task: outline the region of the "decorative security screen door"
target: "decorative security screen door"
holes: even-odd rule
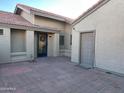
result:
[[[80,55],[81,59],[80,65],[86,68],[93,68],[94,64],[95,50],[95,34],[93,32],[90,32],[86,33],[82,33],[81,36],[81,57]]]
[[[38,57],[43,57],[47,56],[47,33],[39,33],[38,36]]]

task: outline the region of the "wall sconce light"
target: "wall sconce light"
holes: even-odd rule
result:
[[[49,35],[50,39],[52,36],[53,35]]]

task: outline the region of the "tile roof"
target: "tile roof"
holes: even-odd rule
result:
[[[63,19],[64,19],[65,22],[70,22],[70,24],[73,20],[73,19],[59,15],[58,15],[54,13],[49,12],[35,8],[25,5],[21,4],[17,4],[16,7],[21,7],[31,12],[33,11],[39,13],[45,14],[56,17]]]
[[[0,11],[0,25],[2,26],[4,24],[10,25],[19,26],[27,27],[33,29],[31,28],[40,29],[46,29],[55,30],[56,31],[57,30],[58,31],[62,29],[59,29],[48,27],[36,25],[31,23],[22,17],[16,14],[10,12]]]
[[[13,24],[17,25],[28,26],[30,26],[28,27],[33,26],[33,24],[27,21],[27,20],[20,16],[9,12],[0,11],[0,23],[7,24],[12,24],[15,25]]]

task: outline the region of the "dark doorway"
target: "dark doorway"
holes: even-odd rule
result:
[[[39,54],[37,54],[39,58],[40,57],[46,57],[47,55],[47,33],[38,33],[38,44],[37,42],[38,46],[37,44],[38,48],[37,53]]]

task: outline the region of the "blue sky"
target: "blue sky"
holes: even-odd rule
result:
[[[37,8],[51,12],[61,15],[75,19],[76,18],[80,15],[90,7],[97,2],[99,1],[97,0],[0,0],[0,10],[6,11],[13,12],[17,3],[19,3],[31,6]]]

